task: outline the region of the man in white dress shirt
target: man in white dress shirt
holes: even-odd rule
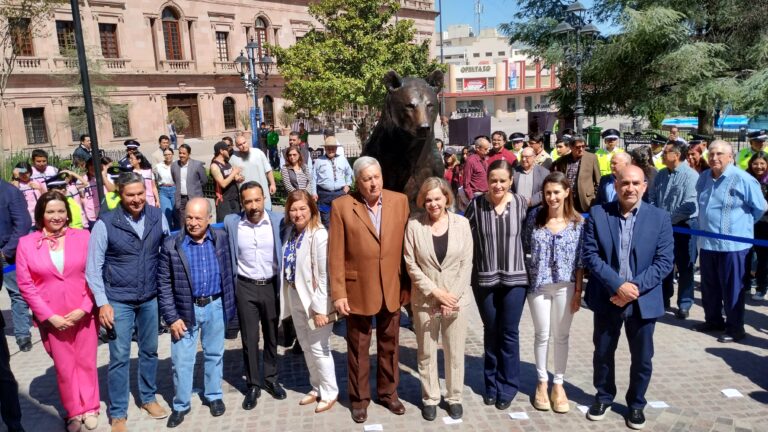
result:
[[[240,189],[240,196],[243,212],[229,215],[224,220],[224,226],[229,238],[233,272],[236,277],[236,299],[246,373],[247,389],[242,406],[245,410],[254,409],[262,387],[276,399],[286,399],[286,393],[277,381],[277,334],[279,318],[279,278],[282,259],[280,234],[283,215],[265,209],[265,196],[263,187],[256,181],[243,183]],[[259,373],[259,336],[260,325],[264,336],[263,373]]]

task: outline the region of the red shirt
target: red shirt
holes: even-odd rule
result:
[[[477,154],[471,154],[467,159],[464,167],[463,186],[467,197],[471,199],[476,192],[480,192],[484,193],[488,191],[487,174],[487,163]]]
[[[507,161],[510,165],[515,165],[517,157],[513,153],[506,149],[502,147],[501,152],[494,152],[494,150],[490,151],[485,163],[489,166],[493,161],[499,160],[503,160]]]

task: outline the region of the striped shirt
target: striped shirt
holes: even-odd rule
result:
[[[222,293],[221,280],[219,265],[213,240],[209,230],[202,243],[198,243],[192,239],[189,235],[186,235],[182,241],[182,249],[188,260],[190,275],[190,281],[192,288],[192,295],[194,298],[211,296]]]
[[[295,190],[305,190],[313,196],[315,193],[314,179],[310,171],[306,165],[302,166],[300,171],[296,171],[286,165],[283,165],[280,170],[283,185],[288,193],[292,192]]]
[[[519,195],[512,193],[512,198],[501,215],[497,214],[493,205],[483,196],[479,196],[471,201],[464,215],[469,221],[473,236],[474,244],[473,275],[473,285],[485,288],[492,288],[500,285],[507,286],[528,286],[528,280],[524,260],[524,254],[522,244],[523,223],[526,217],[527,201]]]

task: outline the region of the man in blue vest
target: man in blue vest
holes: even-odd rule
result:
[[[89,245],[86,277],[99,309],[99,320],[102,326],[115,333],[109,337],[110,359],[108,368],[109,412],[113,432],[127,431],[126,423],[130,391],[130,357],[131,339],[136,327],[139,351],[138,370],[138,386],[142,409],[155,419],[167,418],[168,413],[156,400],[156,383],[158,334],[157,269],[161,244],[168,231],[167,223],[160,209],[152,206],[146,206],[146,194],[143,177],[138,172],[121,173],[116,182],[117,190],[121,200],[119,207],[102,215],[93,228]]]

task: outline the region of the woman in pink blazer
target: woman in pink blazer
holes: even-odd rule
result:
[[[36,324],[39,328],[44,347],[54,361],[62,404],[67,413],[67,431],[79,431],[83,424],[89,431],[98,427],[99,395],[96,361],[97,347],[97,327],[95,319],[93,298],[85,279],[86,255],[90,232],[68,227],[71,214],[64,195],[56,190],[43,193],[37,203],[34,211],[36,226],[43,228],[20,239],[17,251],[17,275],[20,291],[33,312]]]

